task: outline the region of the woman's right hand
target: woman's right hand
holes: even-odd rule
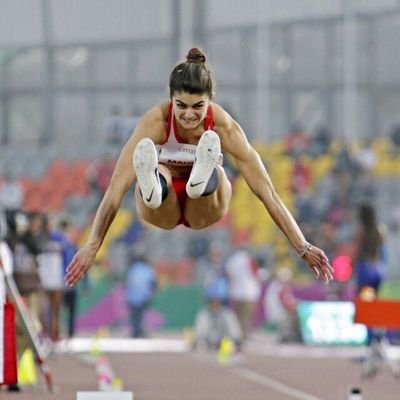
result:
[[[87,244],[81,248],[75,255],[67,268],[65,279],[66,283],[70,286],[74,286],[84,275],[89,269],[95,261],[96,252],[91,245]]]

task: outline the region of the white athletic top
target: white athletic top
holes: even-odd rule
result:
[[[181,166],[192,166],[194,163],[197,145],[185,143],[178,133],[175,117],[172,108],[173,104],[170,102],[168,111],[167,124],[167,136],[166,141],[162,144],[157,144],[156,146],[158,153],[158,158],[159,162],[166,165]],[[214,125],[212,110],[211,105],[207,108],[207,113],[204,122],[204,130],[213,130]],[[222,156],[221,158],[221,164],[222,162]]]
[[[183,143],[179,143],[176,139],[174,134],[170,134],[168,138],[167,142],[161,145],[156,145],[158,152],[158,159],[160,163],[168,165],[181,166],[189,166],[193,165],[195,157],[196,151],[197,146],[192,144]]]

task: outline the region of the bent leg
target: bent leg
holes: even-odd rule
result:
[[[181,215],[181,211],[177,196],[172,187],[172,181],[170,171],[164,166],[159,163],[158,171],[164,178],[166,182],[168,190],[168,193],[166,197],[158,208],[149,208],[144,201],[138,184],[136,186],[135,190],[136,206],[138,214],[144,221],[163,229],[173,229],[179,222]]]
[[[215,191],[208,195],[200,197],[196,199],[187,198],[184,211],[184,217],[192,229],[201,229],[213,224],[225,216],[228,211],[232,192],[231,185],[222,167],[218,165],[216,167],[218,174],[219,185]]]

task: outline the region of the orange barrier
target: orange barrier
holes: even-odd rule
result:
[[[376,299],[370,301],[357,298],[354,303],[355,305],[355,310],[354,321],[365,325],[372,328],[375,327],[381,327],[387,329],[400,329],[400,300]]]
[[[362,378],[372,378],[383,365],[388,365],[393,375],[396,379],[400,379],[400,365],[398,361],[389,356],[390,344],[386,336],[386,329],[400,329],[400,301],[397,300],[375,299],[368,300],[359,298],[354,301],[355,307],[355,313],[354,318],[355,322],[363,324],[374,330],[374,336],[367,349],[367,354],[362,366]]]

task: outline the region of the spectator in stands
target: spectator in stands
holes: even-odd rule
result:
[[[355,156],[355,160],[358,166],[361,171],[370,172],[376,165],[377,161],[377,157],[373,148],[372,147],[372,139],[367,139],[362,142],[361,148],[356,152]]]
[[[290,156],[296,156],[307,153],[307,150],[310,143],[310,139],[308,135],[300,123],[295,123],[289,133],[285,139],[284,143],[285,153]]]
[[[88,167],[86,171],[86,176],[91,187],[93,191],[97,194],[98,202],[102,199],[110,183],[111,178],[114,171],[115,165],[115,161],[110,153],[107,152],[99,159],[94,160]]]
[[[221,107],[212,101],[214,93],[214,82],[212,73],[207,64],[205,55],[198,48],[193,48],[188,53],[185,61],[174,68],[170,76],[170,99],[155,106],[143,116],[131,137],[123,148],[111,181],[96,214],[88,241],[77,253],[69,267],[66,278],[70,285],[75,284],[90,268],[125,195],[132,187],[136,179],[136,207],[139,215],[144,221],[163,229],[174,229],[179,223],[194,229],[202,229],[219,221],[227,214],[231,197],[231,186],[221,165],[221,149],[231,155],[249,187],[262,202],[272,218],[316,276],[327,282],[333,279],[328,259],[321,249],[308,243],[293,217],[276,192],[260,157],[248,141],[239,124]]]
[[[324,219],[324,217],[329,211],[332,206],[335,194],[339,188],[340,184],[339,179],[340,172],[335,166],[331,171],[320,179],[313,194],[314,203],[315,207],[315,212],[320,219]]]
[[[309,154],[314,157],[318,157],[327,154],[329,150],[331,143],[332,138],[332,134],[328,128],[324,126],[320,126],[315,132],[312,138],[310,145]]]
[[[297,220],[301,226],[307,223],[309,224],[315,222],[315,218],[316,216],[314,200],[313,198],[311,189],[308,187],[300,187],[295,197],[295,202],[298,213]]]
[[[143,324],[145,312],[149,308],[157,286],[156,276],[153,268],[143,254],[134,254],[131,259],[128,269],[125,284],[125,297],[130,313],[131,336],[135,338],[140,338],[145,337],[145,333]]]
[[[346,175],[350,177],[354,175],[358,172],[358,167],[357,163],[354,158],[352,151],[348,145],[344,145],[340,150],[336,156],[335,163],[335,169],[341,172],[346,172]]]
[[[290,186],[293,193],[296,194],[306,189],[311,189],[312,179],[312,173],[310,165],[307,156],[303,155],[295,155],[294,158],[293,168],[291,172],[290,181]]]
[[[361,171],[358,176],[354,179],[350,188],[349,189],[349,207],[354,208],[354,206],[363,202],[364,200],[373,201],[377,198],[376,184],[375,184],[370,171]]]

